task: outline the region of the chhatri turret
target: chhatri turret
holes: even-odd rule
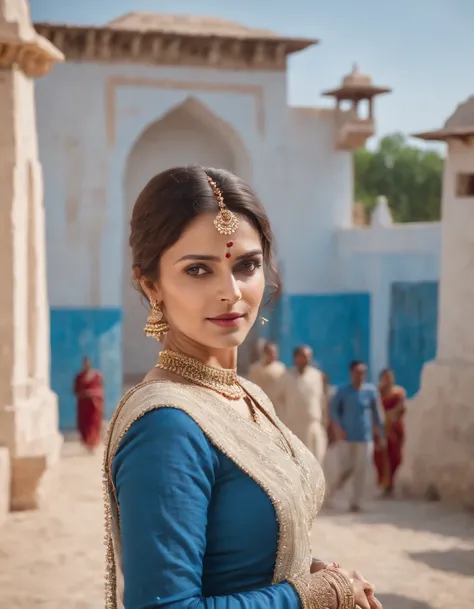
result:
[[[351,73],[344,77],[341,85],[337,88],[323,92],[324,96],[333,97],[336,101],[336,119],[335,148],[342,150],[354,150],[363,146],[368,139],[375,134],[374,105],[375,96],[391,92],[391,89],[374,85],[370,76],[362,74],[355,63]],[[368,102],[368,116],[362,117],[360,105],[364,101]],[[349,102],[349,108],[343,108],[343,102]]]

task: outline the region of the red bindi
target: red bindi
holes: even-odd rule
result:
[[[227,241],[226,247],[230,248],[234,245],[233,241],[229,241],[228,243]]]
[[[229,252],[228,251],[225,255],[226,258],[230,258],[231,257],[231,253]]]

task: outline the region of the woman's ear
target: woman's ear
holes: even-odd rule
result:
[[[140,283],[140,286],[143,291],[148,299],[150,303],[158,301],[160,304],[162,300],[161,291],[158,286],[151,281],[143,277],[139,279]]]

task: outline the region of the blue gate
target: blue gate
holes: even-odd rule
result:
[[[73,393],[73,382],[82,365],[82,357],[90,356],[93,366],[101,371],[104,377],[105,417],[110,418],[122,394],[122,364],[121,360],[122,348],[121,320],[122,314],[120,309],[108,309],[52,308],[50,312],[51,336],[51,387],[58,394],[59,403],[60,429],[65,432],[76,428],[76,405]]]
[[[397,383],[406,389],[408,396],[412,396],[418,391],[420,384],[420,376],[423,365],[428,361],[433,360],[436,355],[438,304],[438,282],[401,282],[392,284],[391,295],[389,345],[389,363],[396,376]]]
[[[313,348],[315,361],[328,375],[331,383],[338,385],[349,381],[349,362],[354,359],[360,359],[368,363],[370,358],[370,295],[365,293],[285,295],[280,299],[276,310],[270,315],[269,336],[278,342],[281,350],[281,360],[288,365],[292,365],[293,348],[301,344],[308,344]]]

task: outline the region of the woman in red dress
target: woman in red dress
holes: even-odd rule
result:
[[[83,367],[80,373],[76,376],[74,386],[74,393],[77,399],[77,426],[83,443],[91,453],[100,444],[103,415],[103,382],[101,373],[93,369],[89,358],[85,357],[83,361]]]
[[[395,475],[402,462],[402,456],[405,434],[403,418],[406,410],[405,404],[406,392],[402,387],[396,386],[393,371],[388,368],[380,372],[379,383],[379,390],[385,414],[385,430],[387,441],[386,449],[382,448],[376,438],[374,458],[378,474],[378,482],[384,492],[384,496],[391,496],[393,492]]]

